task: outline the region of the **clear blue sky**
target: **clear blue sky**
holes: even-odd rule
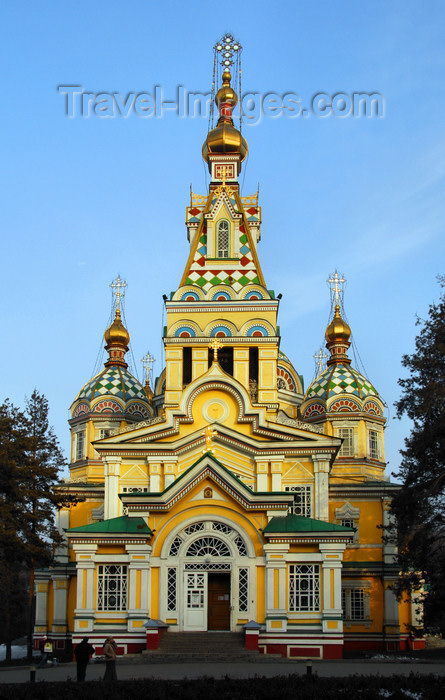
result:
[[[445,7],[442,2],[326,1],[239,2],[222,6],[207,2],[120,2],[3,0],[0,9],[0,47],[2,70],[1,147],[1,243],[4,344],[0,396],[22,405],[35,386],[47,395],[51,408],[50,418],[65,450],[68,446],[68,409],[82,385],[91,377],[110,312],[110,282],[119,273],[127,281],[126,316],[136,363],[148,350],[156,356],[155,375],[161,370],[162,294],[177,288],[189,250],[184,223],[191,182],[195,192],[206,193],[206,178],[200,151],[207,131],[206,119],[181,118],[171,112],[160,118],[67,118],[58,85],[81,85],[87,92],[153,92],[155,84],[163,87],[165,99],[173,98],[178,84],[193,92],[207,92],[212,84],[212,45],[228,30],[243,44],[243,91],[299,94],[306,105],[315,93],[381,92],[385,99],[385,115],[382,119],[324,118],[267,118],[243,130],[251,152],[241,178],[244,196],[260,188],[263,224],[259,253],[268,287],[283,295],[280,311],[282,348],[309,385],[314,375],[313,355],[322,343],[330,307],[326,278],[337,267],[346,277],[345,308],[366,372],[390,407],[386,438],[388,473],[396,468],[409,423],[393,420],[403,353],[413,351],[416,313],[425,318],[429,304],[440,296],[436,275],[444,272],[445,225],[444,172],[445,57],[444,46]]]

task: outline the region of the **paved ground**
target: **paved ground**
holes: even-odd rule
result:
[[[265,664],[260,662],[244,662],[225,664],[211,662],[207,663],[158,664],[154,663],[136,665],[119,659],[117,665],[117,675],[120,680],[148,677],[159,679],[178,679],[187,678],[191,679],[207,676],[218,678],[228,675],[233,678],[247,678],[257,676],[275,677],[274,676],[306,673],[306,661],[269,662]],[[420,661],[410,659],[406,661],[394,660],[365,660],[313,661],[313,672],[321,676],[346,676],[356,674],[366,674],[386,676],[396,674],[408,675],[412,672],[423,674],[436,674],[445,676],[445,663],[438,661]],[[73,662],[54,667],[36,670],[36,681],[63,681],[76,679],[76,666]],[[0,683],[16,683],[30,681],[30,666],[20,667],[0,668]],[[106,667],[102,664],[90,663],[87,670],[87,681],[101,679]]]

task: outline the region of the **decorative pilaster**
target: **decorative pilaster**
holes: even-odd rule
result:
[[[286,588],[286,572],[287,568],[286,555],[289,550],[289,545],[283,544],[266,544],[264,548],[266,556],[266,579],[265,583],[266,593],[266,631],[271,632],[285,632],[287,629],[287,609],[285,596]]]
[[[343,633],[343,617],[341,601],[341,578],[343,553],[346,547],[346,544],[330,543],[320,543],[319,548],[322,555],[322,568],[323,574],[322,597],[322,628],[324,633]]]
[[[35,587],[36,599],[35,628],[35,634],[45,634],[48,630],[48,618],[47,614],[48,594],[50,575],[50,571],[40,571],[36,573]]]
[[[121,516],[121,505],[119,497],[119,489],[120,467],[122,460],[120,457],[103,457],[104,464],[105,480],[104,511],[104,519],[106,520]]]
[[[52,574],[53,588],[53,618],[52,631],[54,635],[66,635],[67,631],[67,603],[68,595],[69,577],[65,574],[56,572]]]
[[[95,554],[97,550],[97,545],[93,544],[84,544],[78,545],[74,544],[73,548],[76,554],[77,568],[77,597],[75,613],[75,632],[92,632],[94,627],[95,614],[94,595],[95,591],[94,587],[95,561]]]
[[[159,458],[153,458],[147,457],[146,459],[149,469],[149,474],[150,492],[154,492],[157,493],[161,491],[161,463]]]
[[[329,466],[328,455],[320,455],[313,455],[315,482],[315,487],[314,502],[315,508],[314,517],[317,519],[329,522]]]
[[[149,615],[149,571],[150,567],[149,560],[152,549],[152,547],[145,544],[139,545],[130,544],[125,547],[129,557],[128,582],[128,631],[132,631],[141,628]]]

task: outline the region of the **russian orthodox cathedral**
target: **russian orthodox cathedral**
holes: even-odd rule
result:
[[[104,368],[81,389],[70,408],[71,451],[70,478],[57,487],[78,501],[58,512],[58,526],[64,535],[53,568],[37,571],[35,641],[50,633],[58,650],[87,637],[99,647],[112,634],[123,654],[158,646],[162,633],[223,630],[244,633],[246,647],[289,657],[341,658],[344,650],[404,649],[410,640],[408,626],[417,624],[414,601],[398,601],[391,588],[398,578],[393,547],[383,540],[381,526],[388,524],[390,500],[397,487],[385,479],[384,404],[373,384],[353,367],[348,353],[352,331],[344,319],[340,275],[332,276],[333,316],[326,330],[327,365],[305,391],[302,378],[282,349],[277,319],[279,300],[266,286],[257,251],[261,234],[261,210],[257,195],[241,196],[238,178],[249,146],[232,119],[238,97],[229,70],[242,48],[228,34],[214,47],[221,76],[216,94],[217,124],[206,137],[202,152],[211,176],[207,194],[193,194],[185,216],[190,250],[178,288],[165,299],[166,325],[164,332],[165,368],[154,382],[139,383],[125,362],[131,336],[122,321],[123,280],[115,281],[114,319],[104,335],[107,358]]]

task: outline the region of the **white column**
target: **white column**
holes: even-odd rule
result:
[[[64,540],[56,547],[55,554],[56,563],[65,564],[69,563],[68,544],[68,540],[65,534],[65,530],[69,528],[69,510],[65,508],[56,510],[56,526],[59,533]]]
[[[315,510],[314,517],[320,520],[329,521],[329,495],[328,491],[329,487],[329,463],[327,455],[313,455],[314,470],[315,478],[315,492],[314,496]]]
[[[282,463],[284,459],[284,455],[276,455],[274,459],[271,462],[272,491],[277,492],[282,491]]]
[[[160,492],[161,488],[161,482],[160,484],[161,476],[161,463],[159,458],[153,458],[147,457],[146,461],[149,467],[149,474],[150,484],[149,488],[150,492]]]
[[[164,490],[171,484],[175,481],[176,475],[176,470],[178,458],[176,457],[171,457],[165,461],[164,466]]]
[[[104,510],[104,520],[112,519],[121,515],[121,503],[118,495],[119,490],[120,467],[122,459],[119,457],[112,456],[103,458],[104,463],[105,481]]]

